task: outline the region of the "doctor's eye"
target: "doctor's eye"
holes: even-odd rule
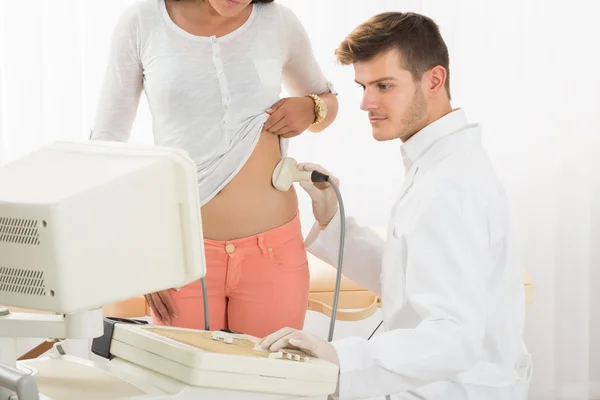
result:
[[[356,84],[364,91],[365,90],[365,86],[361,84]]]
[[[382,90],[386,90],[392,87],[392,85],[390,84],[378,84],[379,89]]]

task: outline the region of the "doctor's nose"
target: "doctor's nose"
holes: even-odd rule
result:
[[[365,90],[361,103],[360,108],[364,111],[377,110],[379,107],[378,103],[376,100],[375,96],[372,94],[367,90]]]

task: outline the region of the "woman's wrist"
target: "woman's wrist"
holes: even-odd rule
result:
[[[315,125],[320,123],[326,118],[327,114],[327,105],[318,95],[314,94],[310,94],[306,96],[312,100],[313,104],[313,111],[314,117],[313,121],[310,125]]]

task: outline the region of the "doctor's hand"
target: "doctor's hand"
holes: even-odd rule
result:
[[[275,352],[279,351],[284,348],[300,350],[314,357],[319,358],[334,364],[339,365],[339,359],[335,348],[328,342],[312,334],[291,328],[284,328],[262,339],[259,343],[263,349]]]
[[[145,299],[157,317],[165,324],[170,325],[172,318],[178,318],[177,313],[168,290],[164,290],[162,291],[153,293],[145,295]]]
[[[338,206],[336,193],[331,185],[326,182],[318,183],[314,183],[310,181],[301,181],[300,185],[310,196],[312,200],[313,213],[316,220],[323,230],[328,225],[337,213]],[[298,169],[306,171],[317,171],[327,175],[339,186],[339,180],[322,167],[316,164],[302,163],[298,165]]]

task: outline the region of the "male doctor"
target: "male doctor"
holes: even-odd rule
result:
[[[371,230],[358,226],[351,217],[346,220],[346,240],[343,270],[345,275],[381,296],[385,331],[371,340],[355,337],[329,343],[309,333],[285,328],[263,339],[262,346],[276,351],[284,347],[298,348],[340,365],[338,392],[333,395],[342,399],[370,398],[393,394],[394,399],[461,400],[526,400],[532,363],[522,340],[525,306],[524,289],[519,268],[507,262],[508,208],[502,186],[482,145],[479,125],[468,123],[464,111],[452,109],[450,102],[448,50],[435,22],[424,16],[412,13],[389,12],[375,16],[354,30],[341,44],[335,54],[343,65],[353,64],[356,82],[364,89],[361,109],[367,111],[375,139],[380,141],[398,139],[403,142],[401,149],[406,175],[397,202],[392,210],[386,242]],[[306,241],[308,250],[331,265],[337,265],[340,221],[335,193],[330,185],[318,186],[303,181],[302,186],[311,196],[316,224]],[[330,173],[316,165],[304,164],[300,168]]]

